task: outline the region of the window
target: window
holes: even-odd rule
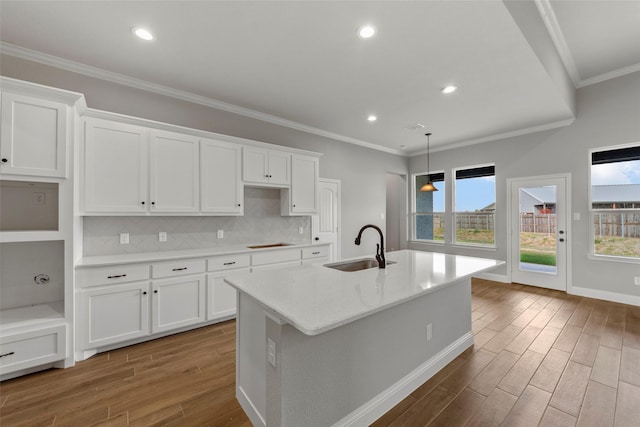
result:
[[[628,147],[591,152],[591,210],[593,251],[594,255],[600,255],[640,259],[640,145]]]
[[[485,165],[455,170],[455,198],[454,225],[455,231],[454,242],[458,244],[466,244],[486,246],[495,246],[495,236],[494,229],[496,205],[495,207],[495,165]]]
[[[414,240],[420,240],[444,242],[444,209],[445,191],[444,172],[427,175],[426,174],[418,175],[414,175],[414,185],[413,185],[415,209],[414,214]],[[439,191],[433,192],[420,192],[419,189],[430,180]]]

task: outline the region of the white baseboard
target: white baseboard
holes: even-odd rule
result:
[[[504,283],[510,283],[510,281],[507,276],[508,275],[497,274],[484,272],[476,275],[473,277]]]
[[[473,333],[470,331],[430,359],[419,366],[407,375],[379,394],[334,424],[333,427],[352,426],[368,426],[391,409],[443,368],[473,344]]]
[[[567,293],[580,296],[597,299],[620,303],[638,306],[640,306],[640,296],[636,296],[605,291],[588,288],[571,286],[567,291]]]
[[[266,422],[263,418],[259,413],[257,409],[253,404],[244,391],[241,386],[236,386],[236,397],[240,405],[250,420],[253,426],[256,427],[260,426],[262,427],[266,427]]]

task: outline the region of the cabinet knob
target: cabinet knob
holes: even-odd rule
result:
[[[152,291],[156,294],[158,293],[158,290],[156,290]]]
[[[8,161],[8,159],[7,158],[3,158],[1,159],[2,163],[7,163]]]
[[[237,204],[238,207],[242,206],[240,205],[242,204]]]
[[[143,295],[147,295],[147,291],[143,291],[142,295],[143,293]]]
[[[292,205],[295,209],[296,205],[295,204]]]
[[[153,201],[150,203],[154,206],[155,205],[155,201]]]
[[[143,201],[142,200],[141,205],[145,205],[145,201]]]

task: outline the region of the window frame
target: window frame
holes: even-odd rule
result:
[[[640,214],[640,208],[636,209],[619,209],[593,208],[593,188],[592,177],[593,157],[594,153],[599,153],[609,151],[613,151],[627,148],[640,147],[640,141],[634,143],[622,144],[609,146],[592,148],[588,150],[587,166],[588,172],[588,205],[589,231],[589,249],[588,258],[595,260],[601,260],[635,264],[640,264],[640,256],[636,257],[619,255],[603,254],[596,253],[595,242],[596,238],[595,215],[602,213],[611,213],[613,210],[621,213],[628,213],[630,212]]]
[[[446,194],[447,190],[447,185],[445,171],[443,170],[436,170],[434,171],[429,171],[429,175],[434,175],[443,174],[443,179],[441,182],[445,183],[444,194],[444,211],[418,212],[417,211],[416,193],[417,195],[416,181],[417,177],[427,175],[426,171],[412,174],[411,177],[411,222],[410,220],[411,228],[411,241],[419,243],[425,243],[437,245],[445,245],[447,242],[446,230],[442,240],[428,239],[419,239],[417,236],[416,220],[419,215],[428,215],[441,214],[444,222],[443,225],[446,224],[447,212]]]
[[[452,180],[451,188],[451,235],[450,237],[452,246],[456,246],[468,248],[473,248],[496,249],[496,217],[498,205],[497,202],[497,179],[496,166],[494,162],[486,163],[470,165],[452,168],[451,182]],[[493,166],[494,188],[494,197],[495,209],[493,213],[493,243],[489,244],[462,242],[457,241],[457,215],[467,213],[456,211],[457,173],[458,171],[484,168]]]

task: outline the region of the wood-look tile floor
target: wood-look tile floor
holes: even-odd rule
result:
[[[473,279],[472,319],[475,344],[376,422],[375,426],[621,426],[640,426],[640,307],[636,307],[567,295],[561,292],[514,284],[505,284]],[[0,383],[0,426],[152,426],[251,426],[235,398],[235,321],[224,323],[101,354],[63,370],[50,370]]]

